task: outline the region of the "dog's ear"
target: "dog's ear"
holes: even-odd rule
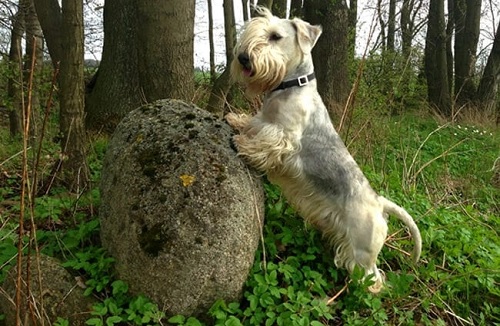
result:
[[[253,9],[254,13],[258,16],[264,17],[268,19],[269,19],[273,16],[270,10],[267,8],[263,6],[253,5],[251,5],[251,9]]]
[[[292,22],[296,29],[297,33],[297,39],[299,46],[304,53],[310,53],[312,49],[315,45],[322,32],[322,27],[319,25],[312,25],[298,18],[293,18]]]

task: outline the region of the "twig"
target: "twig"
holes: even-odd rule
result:
[[[397,247],[386,242],[385,245],[390,248],[400,252],[401,253],[407,256],[411,256],[411,254],[404,250]]]
[[[343,288],[327,301],[326,305],[330,305],[344,292],[347,288],[350,281],[346,283]]]
[[[20,76],[21,94],[21,101],[23,124],[23,139],[22,162],[22,170],[20,204],[18,240],[17,253],[17,264],[16,287],[15,299],[16,307],[16,326],[21,326],[21,309],[22,301],[21,303],[22,281],[22,261],[23,243],[24,223],[25,201],[26,189],[28,180],[27,175],[27,154],[29,131],[29,122],[30,124],[29,115],[26,111],[29,113],[30,107],[25,108],[24,97],[24,87],[22,75],[22,67],[20,66],[19,68],[21,72]]]
[[[429,285],[420,279],[418,277],[417,280],[431,292],[432,296],[437,298],[447,309],[444,309],[444,312],[452,316],[457,318],[457,320],[463,323],[464,322],[470,325],[474,324],[470,321],[463,319],[465,318],[460,317],[456,314],[453,311],[447,302],[444,301],[437,292],[428,286]]]
[[[496,158],[491,169],[487,171],[491,172],[494,172],[498,162],[500,165],[500,156]]]
[[[260,241],[261,241],[262,249],[262,260],[264,272],[268,271],[267,270],[266,257],[265,241],[264,239],[263,228],[263,222],[260,215],[258,207],[257,200],[255,193],[255,191],[252,191],[252,195],[254,204],[255,211],[259,225]],[[253,184],[253,177],[250,173],[249,169],[247,167],[247,172],[248,176],[252,182]]]
[[[449,148],[436,157],[435,157],[422,165],[414,174],[412,178],[414,183],[419,174],[428,166],[435,161],[447,155],[452,149],[456,147],[468,139],[463,139],[453,145]]]
[[[37,151],[35,165],[33,169],[33,188],[32,197],[35,198],[37,191],[37,168],[38,168],[41,155],[42,145],[46,127],[49,115],[52,104],[53,93],[56,87],[57,77],[59,70],[59,62],[57,62],[55,68],[52,78],[51,87],[47,101],[42,125],[41,132],[38,149]]]
[[[446,127],[450,124],[448,123],[447,123],[440,126],[434,130],[429,133],[416,151],[412,159],[412,161],[410,165],[406,170],[406,174],[409,179],[410,175],[416,164],[417,158],[423,147],[433,134]],[[416,177],[412,177],[413,180],[416,180]]]
[[[338,132],[341,131],[347,119],[347,116],[350,112],[352,115],[352,110],[350,110],[353,106],[363,72],[369,45],[374,33],[375,29],[375,15],[374,13],[372,20],[368,37],[362,58],[358,67],[356,78],[353,87],[352,87],[345,105],[338,128]],[[345,138],[347,139],[348,131]]]
[[[452,316],[458,320],[459,321],[466,324],[470,325],[474,325],[473,321],[467,320],[459,316],[452,311],[446,310],[445,308],[444,312]]]
[[[43,296],[40,294],[40,307],[37,306],[36,301],[31,290],[31,251],[33,242],[35,242],[35,248],[38,272],[40,270],[39,253],[36,246],[36,226],[34,220],[34,210],[36,186],[36,175],[37,163],[32,167],[33,179],[31,191],[28,192],[28,203],[30,211],[30,227],[27,258],[26,261],[26,292],[28,307],[33,321],[37,320],[35,312],[39,310],[43,311]],[[36,61],[36,52],[37,42],[34,35],[33,37],[33,42],[30,72],[28,82],[28,94],[27,117],[31,117],[33,111],[32,104],[33,85]],[[40,273],[38,273],[38,282],[40,293],[42,293],[42,282]],[[23,135],[28,136],[30,132],[29,123],[28,123]],[[38,318],[43,326],[45,322],[43,318]],[[38,155],[40,154],[41,140],[40,141],[40,145]],[[30,177],[26,174],[27,182]],[[38,162],[37,157],[36,160]]]
[[[8,158],[2,162],[1,161],[0,166],[4,165],[4,164],[18,156],[22,154],[23,154],[23,150],[22,150]],[[31,148],[32,147],[28,147],[27,150],[30,150]]]
[[[464,206],[463,202],[453,193],[452,195],[457,202],[457,204],[460,209],[465,215],[476,223],[481,225],[486,228],[490,229],[497,237],[499,236],[498,231],[493,227],[487,223],[485,223],[482,221],[478,219],[473,217],[470,213]]]

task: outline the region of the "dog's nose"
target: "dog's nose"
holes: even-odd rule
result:
[[[238,55],[238,60],[242,66],[246,68],[250,68],[250,59],[247,53],[242,53]]]

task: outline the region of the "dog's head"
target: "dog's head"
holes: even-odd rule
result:
[[[288,76],[292,76],[300,66],[306,64],[312,66],[311,51],[322,31],[321,26],[314,26],[300,19],[296,18],[291,20],[274,17],[269,10],[263,7],[257,7],[256,11],[259,16],[251,19],[245,26],[235,49],[235,53],[231,68],[231,75],[234,80],[244,85],[248,95],[252,96],[273,90],[278,85]]]

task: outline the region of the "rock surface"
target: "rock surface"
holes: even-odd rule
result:
[[[127,282],[132,293],[147,295],[170,315],[203,316],[217,299],[232,301],[240,299],[242,288],[253,262],[260,235],[263,219],[263,191],[259,180],[252,175],[231,147],[231,129],[226,123],[193,105],[175,100],[162,100],[134,110],[119,124],[110,142],[104,162],[101,184],[101,236],[103,244],[116,260],[116,268],[119,278]]]
[[[51,325],[56,322],[57,317],[68,319],[70,325],[78,326],[85,325],[86,320],[92,317],[90,313],[95,302],[91,297],[87,297],[83,295],[84,289],[79,286],[79,282],[55,259],[44,255],[40,255],[39,265],[35,257],[32,257],[30,261],[30,295],[33,314],[30,313],[26,306],[22,307],[20,312],[21,324],[25,326],[30,325]],[[2,294],[0,294],[0,312],[5,313],[5,325],[16,325],[16,311],[15,302],[16,290],[17,268],[13,267],[9,272],[4,282]],[[27,304],[26,291],[26,283],[23,283],[21,302]],[[22,279],[26,282],[28,278],[26,274],[26,259],[22,266]],[[40,322],[43,318],[44,322]]]

